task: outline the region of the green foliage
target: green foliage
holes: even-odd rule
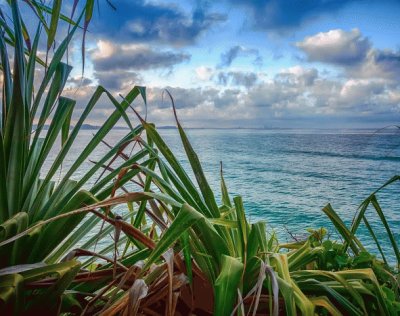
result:
[[[368,252],[354,235],[355,228],[348,229],[329,205],[323,210],[331,219],[344,239],[344,243],[327,239],[327,231],[324,227],[316,230],[308,229],[309,236],[306,240],[277,246],[275,237],[267,238],[265,226],[261,223],[249,224],[246,218],[241,198],[236,196],[231,203],[225,181],[221,176],[222,205],[216,208],[213,203],[214,199],[197,157],[193,150],[183,129],[177,119],[180,136],[194,175],[197,180],[198,189],[191,181],[189,176],[162,139],[153,125],[141,120],[149,138],[162,155],[158,155],[156,150],[142,140],[143,146],[151,150],[159,168],[159,173],[142,168],[144,173],[153,176],[153,184],[157,189],[170,195],[179,201],[184,201],[203,216],[212,226],[204,227],[197,232],[192,226],[189,242],[192,255],[196,263],[214,285],[215,313],[223,315],[229,313],[225,308],[232,309],[230,304],[221,305],[222,301],[229,302],[233,300],[237,302],[236,310],[247,310],[246,300],[253,296],[251,307],[254,312],[259,308],[259,301],[264,294],[269,298],[269,308],[271,313],[275,294],[273,290],[273,278],[266,278],[266,267],[271,267],[275,272],[280,295],[284,303],[280,308],[285,310],[287,314],[297,314],[314,315],[314,313],[353,314],[389,314],[393,312],[390,301],[394,296],[398,302],[398,284],[395,278],[395,272],[386,264]],[[203,239],[214,225],[212,239]],[[216,233],[222,238],[217,243]],[[177,247],[182,243],[176,237]],[[351,245],[352,252],[348,251],[347,245]],[[171,211],[168,215],[169,219],[175,212]],[[396,254],[395,242],[392,248]],[[257,289],[260,279],[262,286]],[[243,264],[244,270],[238,269]],[[382,288],[391,295],[386,295]],[[371,295],[376,299],[370,300]],[[213,240],[214,247],[210,246]],[[235,278],[240,275],[239,281]]]
[[[221,170],[221,204],[217,202],[215,195],[205,176],[199,159],[177,117],[173,99],[170,95],[180,136],[191,170],[185,170],[153,124],[148,123],[137,114],[141,124],[134,128],[125,112],[139,95],[146,101],[144,87],[133,87],[120,103],[104,87],[98,87],[72,127],[75,100],[61,96],[72,68],[64,60],[69,45],[80,28],[85,33],[92,16],[94,1],[87,1],[79,18],[75,21],[62,13],[61,1],[54,1],[51,7],[35,1],[27,2],[40,21],[32,43],[16,1],[8,1],[12,16],[11,23],[0,14],[0,47],[3,82],[0,135],[0,276],[0,313],[5,314],[114,314],[148,313],[172,315],[176,312],[223,315],[239,314],[336,315],[397,315],[400,309],[398,274],[399,248],[377,198],[378,192],[400,178],[395,176],[362,203],[351,226],[347,227],[329,204],[323,209],[344,241],[331,240],[325,228],[309,229],[307,239],[279,244],[274,232],[263,222],[249,223],[241,196],[231,199]],[[74,145],[82,127],[103,94],[115,109],[66,171],[56,180],[68,154],[75,151]],[[119,120],[124,120],[130,131],[75,181],[71,178],[96,149]],[[371,206],[380,219],[391,244],[398,266],[391,266],[367,218],[367,211]],[[380,252],[375,255],[369,253],[357,237],[357,230],[363,222]],[[51,54],[60,20],[70,25],[67,36]],[[61,148],[47,172],[43,172],[43,164],[61,140]],[[38,57],[38,45],[42,36],[45,40],[48,55],[44,63]],[[45,75],[35,90],[35,67],[45,67]],[[132,141],[141,147],[130,155],[124,152]],[[117,214],[114,208],[124,204],[125,213]],[[94,183],[89,181],[100,172],[102,176]],[[13,71],[9,63],[11,54],[14,58]],[[201,300],[197,299],[199,292],[207,296]],[[146,131],[146,140],[141,137],[141,131]]]
[[[227,256],[223,256],[221,271],[218,277],[215,282],[215,309],[214,311],[215,315],[230,315],[232,311],[237,300],[237,292],[243,271],[243,265],[238,259],[231,257]]]
[[[0,12],[0,51],[3,88],[0,127],[0,242],[8,240],[29,229],[24,236],[0,248],[0,271],[16,271],[3,280],[0,293],[1,308],[9,311],[20,308],[16,313],[39,313],[41,308],[51,308],[55,314],[58,309],[60,298],[71,283],[81,266],[77,261],[58,262],[81,241],[83,231],[88,232],[101,220],[98,216],[87,218],[87,212],[75,214],[71,211],[96,202],[104,196],[108,196],[113,188],[112,178],[125,166],[114,166],[114,175],[102,179],[101,184],[89,186],[89,181],[97,172],[102,170],[104,164],[117,155],[121,145],[130,141],[141,132],[141,127],[134,128],[95,164],[84,173],[79,181],[70,180],[73,174],[97,148],[109,132],[121,118],[127,119],[125,112],[133,100],[142,93],[141,88],[135,87],[128,93],[123,102],[116,101],[110,93],[102,87],[98,88],[73,125],[71,121],[76,101],[62,96],[62,94],[72,67],[63,62],[69,46],[79,28],[80,17],[76,22],[61,13],[61,1],[54,1],[51,8],[35,1],[27,1],[28,5],[39,19],[39,25],[34,33],[32,42],[19,8],[22,2],[11,0],[4,9],[11,12],[12,19],[6,19],[8,12]],[[74,147],[79,131],[103,94],[107,95],[115,109],[84,150],[79,154]],[[61,18],[72,26],[66,37],[50,55],[50,49],[54,43]],[[45,290],[29,290],[37,280],[47,277],[55,278],[53,284]],[[71,152],[78,153],[73,164],[57,182],[56,177],[60,172],[67,156]],[[45,265],[34,280],[30,276],[39,269],[20,272],[12,267],[28,267],[44,261]],[[47,172],[43,174],[43,166],[51,152],[56,152],[61,138],[61,148]],[[43,38],[47,43],[47,54],[45,63],[38,56],[39,41]],[[40,82],[35,84],[38,68],[45,74]],[[134,156],[131,163],[143,158],[144,154]],[[43,304],[48,298],[53,305]],[[41,226],[42,222],[47,220],[49,224]],[[18,305],[14,299],[22,300]],[[51,20],[47,25],[47,15]],[[14,60],[13,68],[9,63]],[[57,221],[50,220],[59,217]]]

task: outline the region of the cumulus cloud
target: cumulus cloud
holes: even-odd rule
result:
[[[400,80],[400,53],[398,50],[397,52],[390,50],[373,50],[372,48],[369,52],[365,61],[361,64],[357,66],[348,69],[349,74],[354,77],[369,78],[378,78],[389,79],[397,81]]]
[[[176,45],[185,45],[193,43],[201,34],[219,22],[225,21],[226,17],[220,14],[210,12],[207,4],[200,0],[191,13],[184,12],[182,8],[173,4],[162,4],[159,2],[154,2],[134,0],[122,0],[115,3],[116,10],[102,10],[99,19],[95,19],[92,23],[94,29],[104,36],[115,41],[122,42],[126,40],[140,42],[155,42]]]
[[[96,71],[94,74],[95,78],[98,80],[99,84],[103,86],[107,89],[115,91],[121,91],[127,88],[132,87],[136,85],[141,85],[142,79],[140,75],[134,72],[130,71],[118,70],[113,71]]]
[[[338,96],[341,100],[343,105],[351,106],[356,104],[363,105],[370,104],[374,103],[374,99],[378,96],[382,96],[384,94],[386,87],[386,82],[381,80],[377,80],[371,79],[370,80],[364,79],[348,79],[343,85]]]
[[[222,90],[211,87],[199,88],[189,88],[167,87],[174,98],[175,104],[178,110],[179,117],[186,126],[203,127],[213,127],[217,126],[222,127],[236,126],[242,122],[254,119],[254,115],[253,111],[247,111],[247,107],[243,102],[243,91],[236,89],[226,89]],[[162,125],[167,125],[174,124],[170,101],[166,99],[162,102],[163,89],[157,88],[150,88],[148,92],[149,113],[148,114],[149,120]]]
[[[368,38],[364,37],[358,29],[354,29],[350,31],[345,31],[340,29],[337,29],[326,32],[322,32],[315,35],[307,37],[302,41],[295,44],[306,54],[308,61],[314,62],[321,62],[341,67],[345,70],[347,78],[376,78],[397,80],[400,79],[400,51],[380,50],[374,48]]]
[[[293,67],[283,69],[271,79],[264,81],[260,81],[244,90],[228,88],[223,89],[209,88],[169,88],[179,109],[180,116],[182,120],[195,125],[210,126],[216,122],[209,117],[220,120],[220,126],[231,126],[235,124],[253,126],[262,126],[271,122],[278,122],[284,126],[290,122],[291,126],[299,126],[313,122],[316,127],[334,126],[344,118],[349,118],[371,123],[391,120],[400,113],[400,86],[392,81],[384,79],[349,79],[345,80],[334,78],[324,77],[315,68]],[[160,100],[162,92],[160,89],[154,89],[150,98],[157,114],[155,118],[161,118],[161,113],[167,114],[171,105],[167,102],[161,104],[155,100]],[[242,117],[246,124],[241,124],[240,117]],[[204,118],[208,115],[208,119]]]
[[[186,88],[182,87],[167,87],[173,96],[181,119],[190,126],[237,126],[256,126],[271,125],[282,126],[306,126],[313,123],[317,127],[335,126],[344,119],[372,124],[376,121],[377,126],[392,122],[400,113],[400,86],[398,82],[400,70],[400,53],[392,50],[378,50],[357,30],[345,31],[339,29],[305,38],[298,46],[303,50],[309,60],[326,63],[344,69],[340,77],[333,77],[312,67],[296,66],[283,69],[273,76],[259,73],[220,69],[206,66],[201,66],[194,70],[198,80],[219,83],[212,86]],[[103,41],[90,54],[93,65],[93,74],[98,81],[114,93],[124,93],[135,84],[141,84],[140,71],[159,68],[169,68],[190,58],[183,53],[171,51],[155,50],[144,44],[118,45]],[[148,101],[149,119],[158,124],[172,124],[171,105],[167,99],[162,101],[163,87],[148,88]],[[91,82],[87,82],[88,86],[67,91],[84,106],[94,89]],[[105,120],[114,109],[108,100],[99,101],[92,115],[97,120]],[[244,52],[241,47],[226,54],[226,63],[231,63]],[[74,77],[70,82],[77,83]]]
[[[315,127],[337,126],[338,122],[351,118],[352,122],[358,121],[380,124],[384,121],[393,123],[393,118],[400,114],[400,86],[392,81],[381,79],[351,79],[343,80],[335,78],[324,77],[314,69],[308,69],[298,66],[283,70],[271,79],[260,83],[249,89],[242,96],[242,101],[252,113],[256,113],[257,121],[262,119],[266,122],[280,121],[283,126],[298,126],[313,123]]]
[[[174,99],[175,104],[177,108],[193,108],[206,105],[207,104],[212,104],[217,108],[224,108],[230,106],[235,103],[239,102],[239,96],[243,93],[237,89],[228,89],[222,90],[211,87],[201,88],[191,88],[169,87],[165,88],[170,92]],[[162,100],[161,96],[162,96],[165,89],[155,88],[148,89],[148,101],[154,103],[152,104],[158,108],[170,108],[171,105],[168,99]]]
[[[252,56],[255,56],[254,63],[258,64],[262,63],[262,58],[260,55],[258,50],[256,49],[245,48],[245,47],[238,45],[232,47],[227,51],[221,55],[221,60],[218,66],[219,67],[227,67],[231,65],[233,61],[239,57],[243,57]]]
[[[93,74],[100,84],[111,90],[116,90],[120,91],[129,86],[142,83],[142,78],[138,72],[154,69],[171,69],[177,64],[188,61],[191,55],[184,53],[171,51],[159,50],[154,49],[147,45],[143,44],[131,44],[119,45],[106,41],[100,40],[97,44],[97,48],[91,51],[90,56],[94,70]]]
[[[358,29],[354,29],[348,32],[340,29],[336,29],[325,32],[321,32],[315,35],[306,37],[303,41],[297,43],[297,47],[304,51],[309,61],[317,61],[340,65],[353,65],[362,62],[367,56],[368,51],[371,49],[371,44],[367,38],[363,37]]]
[[[374,127],[381,126],[383,122],[392,122],[400,113],[400,85],[392,80],[380,78],[354,78],[342,79],[326,77],[313,68],[306,68],[299,66],[283,69],[273,77],[263,81],[259,79],[255,84],[246,89],[240,89],[232,86],[195,88],[167,87],[173,96],[181,119],[188,126],[199,126],[210,127],[216,124],[221,127],[234,126],[255,126],[272,125],[288,127],[312,125],[318,127],[335,126],[345,118],[351,118],[352,123],[358,119],[362,122],[377,123]],[[149,119],[157,124],[166,125],[173,124],[171,105],[167,98],[162,98],[164,89],[160,87],[148,88],[148,103]],[[90,85],[82,88],[66,89],[65,95],[78,100],[77,108],[83,108],[96,88]],[[104,97],[95,108],[92,114],[92,120],[104,121],[114,109],[113,105]],[[138,101],[139,109],[143,111],[142,103]],[[128,87],[126,87],[122,94],[126,93]]]
[[[157,50],[153,49],[147,45],[138,44],[122,45],[117,45],[110,42],[99,40],[97,49],[91,53],[91,59],[94,65],[95,70],[99,71],[122,70],[143,70],[159,68],[167,68],[186,61],[190,60],[190,55],[185,53]]]

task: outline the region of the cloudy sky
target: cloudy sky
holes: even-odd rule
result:
[[[148,118],[160,125],[172,125],[172,114],[170,104],[163,96],[163,90],[168,89],[174,97],[182,121],[186,127],[296,127],[329,128],[368,127],[377,128],[392,124],[400,124],[400,1],[288,0],[259,0],[185,1],[155,0],[151,1],[113,0],[115,11],[102,0],[91,24],[86,46],[86,66],[83,81],[81,77],[80,40],[76,42],[72,59],[75,69],[67,92],[84,104],[97,84],[101,84],[116,95],[125,93],[134,85],[145,85],[148,90]],[[98,107],[92,122],[104,119],[113,109],[105,99]],[[138,109],[144,111],[138,102]]]

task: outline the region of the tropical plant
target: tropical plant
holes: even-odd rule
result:
[[[221,172],[221,205],[218,204],[206,179],[198,158],[177,118],[174,106],[175,117],[182,143],[198,185],[193,184],[191,179],[158,132],[156,128],[139,117],[146,132],[149,142],[139,139],[140,143],[151,152],[155,162],[148,166],[134,165],[133,168],[139,169],[147,176],[143,193],[161,192],[150,206],[153,213],[149,219],[153,221],[152,226],[158,226],[162,233],[159,238],[156,232],[150,235],[155,243],[154,250],[150,253],[132,285],[133,290],[139,277],[150,287],[141,293],[142,303],[132,299],[129,291],[120,291],[121,296],[106,311],[113,314],[128,312],[133,306],[143,313],[161,313],[173,306],[175,312],[188,309],[185,299],[185,287],[175,279],[174,269],[186,271],[193,297],[189,310],[205,314],[230,315],[236,312],[243,314],[259,313],[297,315],[331,314],[336,315],[348,314],[395,315],[400,311],[397,272],[386,260],[382,261],[367,252],[355,235],[357,226],[363,216],[366,224],[364,201],[350,231],[329,205],[323,209],[343,236],[344,242],[332,241],[326,238],[326,229],[311,230],[308,239],[287,244],[279,244],[274,233],[267,237],[265,224],[261,222],[251,224],[247,221],[241,197],[230,200],[227,188]],[[158,263],[154,270],[164,269],[161,280],[170,280],[169,293],[165,284],[165,294],[158,294],[159,302],[155,305],[150,289],[153,279],[151,270],[146,272],[154,263]],[[209,295],[200,302],[213,301],[213,307],[201,305],[197,300],[199,295],[198,286],[208,290]],[[137,212],[135,221],[138,226],[143,221],[144,208],[140,207]],[[171,253],[173,248],[176,254],[173,261],[169,256],[162,258],[163,253]],[[376,192],[365,201],[376,201]],[[397,245],[393,238],[393,252],[397,252]],[[176,282],[181,285],[181,296],[178,291]],[[181,260],[185,261],[185,269],[181,269]],[[382,215],[382,222],[386,228],[387,223]],[[392,233],[387,225],[389,238]],[[131,253],[138,253],[142,250],[138,249]]]
[[[135,111],[141,124],[133,129],[125,111],[139,94],[146,100],[144,88],[134,87],[119,103],[105,88],[99,87],[74,125],[71,121],[75,101],[61,96],[71,67],[61,61],[72,38],[79,28],[80,19],[66,21],[72,25],[67,37],[57,48],[47,64],[39,59],[37,53],[42,27],[37,30],[31,47],[23,39],[27,32],[19,12],[17,1],[10,1],[12,25],[0,18],[3,35],[0,40],[3,80],[2,118],[0,132],[0,286],[0,311],[4,314],[40,314],[169,315],[296,314],[313,315],[396,315],[400,312],[398,275],[399,261],[398,245],[377,199],[379,191],[400,178],[396,176],[363,202],[349,229],[329,204],[323,209],[344,241],[329,240],[325,229],[310,230],[306,239],[280,245],[275,234],[263,222],[249,223],[241,197],[230,198],[221,168],[221,203],[217,201],[203,171],[200,161],[179,121],[170,95],[180,137],[194,176],[189,175],[153,125],[147,122]],[[106,94],[116,109],[59,180],[55,178],[87,117],[102,94]],[[126,136],[114,146],[76,181],[71,180],[71,176],[96,148],[121,117],[130,129]],[[366,211],[370,204],[377,213],[390,240],[398,265],[392,268],[367,218]],[[381,259],[368,252],[356,235],[361,222],[365,224],[380,252]],[[61,149],[48,171],[42,175],[44,160],[60,141]],[[57,1],[48,9],[29,0],[43,14],[49,11],[56,22],[61,15]],[[36,93],[34,89],[35,63],[47,69]],[[14,47],[14,71],[9,70],[9,47]],[[126,149],[133,141],[139,148],[129,156]],[[89,181],[101,170],[102,178],[93,184]],[[54,28],[45,31],[48,39]],[[123,211],[115,207],[124,204]]]
[[[101,220],[97,216],[87,217],[84,213],[73,216],[63,216],[72,210],[105,199],[113,190],[113,178],[124,166],[142,159],[146,151],[138,151],[125,164],[121,164],[95,184],[90,180],[102,167],[116,156],[122,145],[127,146],[141,130],[141,126],[134,129],[128,120],[125,112],[131,102],[145,91],[140,87],[134,87],[120,103],[103,87],[98,87],[74,124],[71,124],[76,102],[62,95],[72,67],[64,62],[68,47],[79,28],[80,21],[86,10],[75,23],[60,13],[62,1],[54,1],[53,7],[49,8],[36,1],[27,1],[40,20],[32,41],[20,13],[19,1],[9,1],[9,12],[0,11],[0,45],[2,80],[2,100],[0,130],[0,240],[4,241],[31,227],[30,233],[18,240],[0,248],[0,263],[1,275],[8,275],[0,280],[1,289],[0,300],[4,306],[18,308],[20,313],[43,308],[43,300],[52,300],[52,309],[57,308],[59,298],[79,270],[78,262],[59,263],[63,256]],[[115,110],[98,130],[85,148],[80,153],[74,144],[81,129],[102,95],[107,95]],[[70,178],[95,150],[122,116],[130,128],[130,132],[114,146],[76,181]],[[27,285],[46,276],[56,277],[58,281],[53,285],[57,290],[50,288],[45,291],[34,291],[24,294],[25,299],[33,292],[38,299],[30,302],[16,304]],[[66,20],[72,26],[67,35],[54,52],[50,52],[56,35],[59,18]],[[59,179],[60,172],[67,156],[71,152],[77,156],[68,169]],[[38,51],[40,43],[44,39],[47,43],[46,61],[40,60]],[[43,166],[51,153],[58,153],[45,174]],[[57,216],[61,219],[44,226],[36,225],[50,220]],[[51,22],[47,25],[43,16],[50,12]],[[40,82],[36,83],[40,79],[37,68],[41,69],[44,75]],[[85,28],[88,21],[86,13]],[[6,19],[9,13],[12,19]]]

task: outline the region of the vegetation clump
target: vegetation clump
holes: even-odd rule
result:
[[[40,21],[32,40],[21,16],[17,1],[11,0],[8,5],[13,18],[7,20],[3,11],[0,15],[0,45],[2,80],[2,99],[0,137],[0,315],[137,315],[234,315],[280,315],[397,315],[400,311],[398,270],[400,258],[398,246],[377,199],[377,192],[400,178],[395,176],[362,203],[351,226],[347,227],[329,204],[322,211],[329,217],[342,241],[329,239],[324,228],[309,231],[308,237],[303,240],[282,244],[263,222],[251,223],[247,220],[241,196],[230,199],[221,168],[221,191],[222,201],[218,203],[208,183],[199,160],[174,112],[181,140],[195,179],[195,183],[162,138],[153,124],[148,123],[137,113],[139,124],[134,128],[126,113],[137,96],[146,100],[144,87],[135,87],[119,102],[104,88],[99,86],[73,126],[70,121],[74,114],[75,100],[61,96],[72,68],[64,60],[69,45],[77,32],[82,19],[85,33],[93,11],[93,1],[87,1],[84,12],[76,21],[61,14],[61,1],[54,1],[52,8],[35,1],[26,1]],[[115,109],[60,179],[56,179],[69,152],[73,151],[78,133],[102,95],[106,95]],[[76,181],[70,178],[104,140],[108,133],[121,118],[126,122],[129,132]],[[366,215],[369,206],[376,211],[389,238],[397,264],[393,266],[387,260]],[[43,62],[37,48],[44,37],[49,51],[53,44],[60,19],[70,25],[67,36]],[[362,222],[367,227],[379,250],[379,258],[369,252],[355,235]],[[61,148],[47,172],[43,172],[43,164],[59,143]],[[35,92],[36,67],[44,69],[44,75]],[[116,211],[116,205],[124,205],[126,210],[122,215]],[[128,156],[126,149],[137,144],[138,149]],[[46,23],[45,15],[50,16],[50,23]],[[92,181],[101,172],[101,178]]]

